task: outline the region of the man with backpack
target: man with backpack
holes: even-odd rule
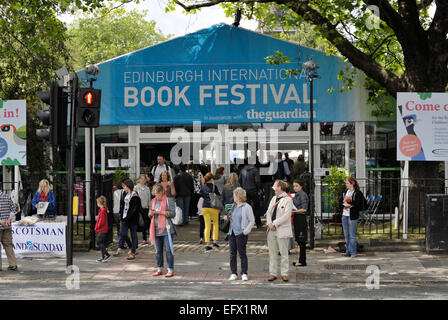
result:
[[[239,178],[239,182],[242,188],[246,191],[247,201],[253,209],[254,214],[255,218],[255,222],[258,228],[262,228],[262,224],[260,216],[260,200],[258,194],[258,190],[262,188],[260,182],[260,178],[259,169],[252,164],[248,164],[247,157],[244,161],[245,165],[241,171]]]
[[[286,182],[289,176],[290,176],[290,172],[288,163],[284,160],[282,160],[282,153],[278,152],[276,161],[277,165],[277,169],[274,173],[275,168],[274,163],[271,163],[271,165],[269,171],[271,173],[272,177],[272,181],[281,180]]]
[[[160,155],[159,155],[157,157],[157,165],[154,165],[151,170],[151,172],[154,177],[154,181],[157,183],[161,182],[160,181],[160,176],[162,172],[167,171],[172,179],[174,176],[173,171],[171,167],[167,165],[164,156]]]

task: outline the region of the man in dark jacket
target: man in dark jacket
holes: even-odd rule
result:
[[[178,226],[183,226],[188,224],[190,203],[192,195],[194,192],[194,182],[192,176],[186,172],[186,167],[183,163],[180,166],[180,173],[174,177],[174,186],[176,191],[177,197],[177,204],[182,210],[182,223]]]
[[[239,178],[239,181],[242,188],[246,190],[247,202],[252,206],[256,222],[257,228],[261,228],[262,226],[259,207],[260,207],[260,200],[258,194],[258,189],[262,189],[261,188],[259,169],[255,165],[249,164],[247,159],[245,159],[245,165],[241,171]]]

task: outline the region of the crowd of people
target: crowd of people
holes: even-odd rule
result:
[[[248,280],[248,261],[246,253],[248,238],[255,225],[257,229],[267,229],[267,242],[269,250],[269,281],[275,281],[279,275],[284,282],[288,282],[290,243],[293,238],[299,247],[298,260],[291,263],[297,267],[306,267],[306,246],[308,235],[309,198],[305,190],[306,181],[298,179],[288,183],[291,174],[290,163],[279,152],[277,171],[271,170],[269,186],[273,193],[267,192],[259,166],[250,164],[246,160],[237,172],[231,172],[227,179],[224,174],[224,167],[218,167],[215,172],[204,172],[202,168],[191,163],[187,165],[180,165],[177,174],[166,162],[163,156],[158,156],[157,163],[151,170],[140,176],[136,184],[130,179],[119,180],[113,193],[113,207],[112,218],[108,210],[106,196],[97,197],[98,215],[95,230],[98,234],[97,244],[101,252],[98,262],[107,262],[112,257],[106,249],[110,241],[108,237],[114,220],[117,225],[118,249],[112,256],[120,257],[128,247],[127,260],[136,260],[138,241],[138,232],[142,233],[143,244],[152,243],[156,251],[157,271],[152,275],[157,276],[163,275],[164,261],[164,251],[167,264],[166,277],[174,277],[174,258],[173,237],[177,234],[176,227],[186,226],[195,217],[199,219],[199,244],[205,244],[206,252],[218,246],[220,226],[227,222],[226,237],[229,242],[231,280],[238,280],[237,265],[237,254],[241,261],[241,280]],[[363,208],[365,199],[355,179],[349,178],[345,181],[347,190],[343,193],[340,207],[343,214],[342,223],[346,241],[346,257],[356,257],[357,252],[356,233],[359,214]],[[9,263],[8,270],[18,270],[12,245],[11,221],[17,213],[9,195],[0,192],[0,240],[6,252]],[[33,207],[38,208],[39,203],[48,203],[45,214],[51,217],[55,215],[54,195],[47,180],[42,180],[32,202]],[[262,216],[266,217],[266,226],[262,222]]]
[[[303,190],[304,183],[298,179],[294,181],[294,199],[288,191],[288,180],[291,174],[289,158],[282,160],[282,154],[278,153],[277,170],[269,169],[272,174],[270,185],[272,193],[265,191],[259,165],[248,163],[247,158],[243,165],[226,177],[222,166],[218,167],[215,172],[204,172],[203,168],[192,163],[187,165],[181,164],[175,171],[160,154],[157,158],[157,164],[140,176],[136,185],[129,179],[118,181],[113,196],[113,212],[118,229],[118,249],[113,255],[117,257],[122,255],[126,244],[129,249],[127,260],[135,260],[138,241],[137,232],[142,231],[143,245],[148,243],[147,233],[156,250],[157,271],[154,276],[163,275],[164,257],[165,253],[168,270],[165,276],[171,278],[174,274],[173,236],[177,234],[176,227],[186,226],[192,219],[199,218],[199,244],[205,244],[205,252],[219,247],[220,224],[227,220],[229,224],[225,239],[229,241],[231,280],[237,280],[237,254],[241,260],[241,280],[248,280],[248,266],[246,248],[249,235],[255,225],[257,229],[268,230],[267,238],[270,254],[270,281],[276,280],[278,272],[278,256],[280,252],[281,264],[280,273],[283,281],[288,281],[287,276],[289,261],[289,241],[295,231],[295,239],[300,249],[299,261],[292,263],[298,266],[306,266],[306,252],[308,201],[308,196]],[[111,256],[103,249],[105,244],[97,241],[103,255],[98,261],[106,262]],[[107,223],[107,219],[98,218],[98,230],[108,230],[103,224]],[[261,217],[266,216],[267,225],[263,225]],[[269,203],[265,199],[273,195]],[[102,242],[105,236],[99,236]],[[100,208],[105,207],[98,202]]]

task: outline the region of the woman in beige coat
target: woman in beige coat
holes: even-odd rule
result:
[[[267,281],[273,281],[277,279],[279,263],[278,253],[280,252],[281,258],[281,277],[284,282],[288,282],[289,260],[288,253],[289,239],[293,237],[291,226],[291,215],[293,203],[291,198],[286,194],[287,186],[283,180],[276,180],[272,188],[274,189],[275,195],[271,201],[266,214],[268,231],[267,239],[269,251],[269,271],[270,275]]]

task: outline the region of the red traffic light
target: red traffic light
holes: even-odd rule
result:
[[[83,98],[84,103],[88,106],[90,106],[94,104],[94,93],[93,95],[92,91],[88,91],[84,93]]]

